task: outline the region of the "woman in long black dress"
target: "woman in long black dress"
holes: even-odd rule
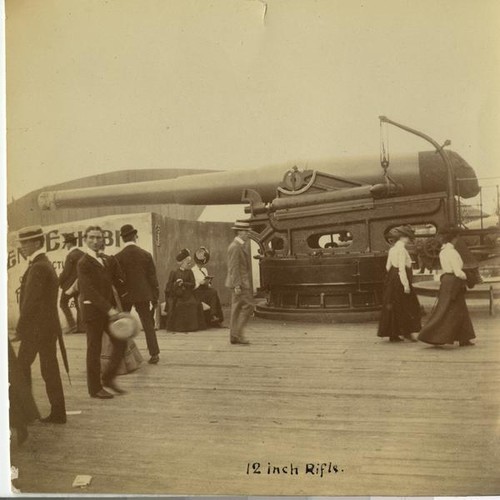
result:
[[[440,262],[442,270],[441,280],[437,303],[430,316],[428,321],[418,336],[418,340],[429,344],[436,345],[452,344],[458,340],[460,346],[470,346],[474,345],[471,341],[475,336],[474,330],[467,307],[465,296],[467,285],[467,276],[463,269],[464,265],[462,258],[456,248],[458,237],[458,229],[448,229],[441,233],[444,244],[440,252]]]
[[[171,271],[166,285],[165,294],[167,306],[167,330],[178,332],[190,332],[205,329],[206,325],[202,304],[194,297],[195,280],[194,275],[191,269],[192,262],[189,250],[183,248],[176,257],[179,266],[176,270]]]
[[[387,274],[385,279],[382,306],[377,335],[381,337],[389,337],[390,342],[400,342],[404,340],[401,336],[411,341],[417,341],[411,334],[419,331],[421,327],[421,311],[418,299],[412,285],[412,263],[411,258],[406,248],[410,241],[414,239],[414,233],[411,226],[399,226],[390,231],[389,238],[396,240],[389,252],[386,266]]]

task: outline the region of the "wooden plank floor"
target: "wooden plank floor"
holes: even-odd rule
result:
[[[230,346],[226,329],[175,335],[160,331],[161,363],[155,367],[145,363],[137,372],[120,377],[119,382],[129,393],[109,401],[91,400],[85,391],[85,335],[65,336],[72,369],[72,388],[65,382],[68,411],[80,410],[82,414],[70,416],[66,426],[32,425],[29,440],[20,449],[13,443],[11,451],[12,463],[19,468],[19,486],[23,492],[77,493],[70,485],[77,474],[92,474],[94,482],[83,492],[106,493],[341,495],[463,495],[500,493],[500,333],[497,320],[482,314],[473,316],[477,337],[476,348],[434,348],[418,343],[391,344],[375,337],[375,324],[285,324],[255,319],[247,329],[252,346]],[[342,471],[322,477],[304,474],[305,464],[322,462],[337,464]],[[43,415],[49,410],[38,367],[34,371],[34,392]],[[266,475],[267,464],[299,466],[299,475]],[[246,475],[247,462],[261,462],[262,474]],[[147,361],[143,334],[136,340]]]

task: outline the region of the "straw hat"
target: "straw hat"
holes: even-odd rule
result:
[[[123,341],[128,340],[134,337],[138,334],[139,330],[139,326],[135,318],[131,314],[124,312],[120,312],[117,319],[110,321],[109,326],[109,333],[115,338]]]
[[[44,232],[42,226],[29,226],[19,230],[17,237],[17,241],[20,242],[30,241],[31,240],[40,238],[44,236]]]

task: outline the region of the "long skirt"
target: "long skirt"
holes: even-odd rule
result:
[[[203,308],[201,302],[198,301],[191,292],[181,297],[173,298],[169,303],[166,327],[167,325],[167,330],[177,332],[190,332],[206,329],[206,323]]]
[[[419,340],[426,343],[435,345],[452,344],[456,341],[463,342],[475,338],[475,334],[465,300],[466,286],[466,282],[458,278],[452,274],[443,274],[441,277],[441,284],[438,295],[437,303],[430,315],[429,319],[418,336]]]
[[[27,425],[40,417],[39,412],[32,394],[31,388],[25,378],[19,366],[17,357],[9,341],[8,346],[8,362],[9,398],[10,406],[9,410],[10,422],[10,426],[14,428],[23,428]]]
[[[193,292],[196,299],[200,302],[207,304],[210,308],[210,309],[206,311],[206,316],[207,324],[216,323],[214,322],[221,323],[224,318],[222,309],[219,297],[217,292],[215,289],[205,285],[201,285]]]
[[[143,358],[138,348],[133,340],[128,340],[124,356],[118,368],[117,375],[122,375],[133,372],[138,369],[143,361]],[[101,357],[101,373],[104,373],[111,357],[113,346],[107,334],[103,334]]]
[[[382,302],[382,306],[377,335],[380,337],[397,337],[401,335],[408,335],[421,329],[421,311],[418,299],[411,283],[412,279],[412,269],[406,268],[410,289],[410,294],[404,293],[404,289],[399,276],[399,269],[392,267],[387,274],[385,281]]]

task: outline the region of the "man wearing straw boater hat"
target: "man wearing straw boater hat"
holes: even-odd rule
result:
[[[248,222],[242,221],[237,221],[232,228],[236,233],[235,238],[228,248],[228,272],[226,280],[226,286],[232,290],[231,305],[230,334],[230,343],[235,344],[246,345],[250,343],[244,336],[244,328],[253,313],[254,305],[251,281],[251,257],[249,239],[250,226]]]
[[[62,291],[59,303],[59,306],[65,317],[68,324],[68,333],[76,331],[80,332],[84,330],[81,324],[80,310],[78,300],[77,271],[77,264],[84,253],[77,245],[77,237],[72,233],[63,233],[63,247],[68,247],[68,252],[64,263],[63,270],[59,276],[59,285]],[[70,299],[73,299],[76,311],[76,323],[69,305]]]
[[[115,287],[119,296],[123,297],[126,293],[123,275],[116,260],[107,258],[102,252],[103,238],[102,228],[98,226],[89,226],[85,232],[84,238],[87,248],[86,254],[79,261],[77,265],[77,274],[82,305],[82,314],[86,329],[87,337],[87,376],[88,390],[91,398],[108,399],[113,398],[113,394],[105,390],[103,386],[109,388],[116,393],[121,394],[125,392],[115,384],[116,374],[126,349],[126,342],[111,335],[109,336],[113,346],[110,361],[101,379],[101,368],[100,363],[102,344],[102,337],[104,333],[109,334],[109,322],[120,316],[113,289]]]
[[[159,360],[159,348],[156,335],[154,319],[154,312],[158,303],[159,293],[159,286],[154,262],[151,254],[137,245],[138,231],[130,224],[124,224],[120,230],[120,235],[124,243],[124,248],[115,255],[125,276],[126,287],[128,292],[126,299],[123,303],[123,310],[129,312],[134,306],[140,318],[145,335],[150,358],[149,364],[157,364]]]
[[[42,226],[32,226],[20,230],[18,234],[18,241],[22,255],[28,260],[28,268],[21,280],[20,299],[20,314],[16,329],[17,334],[21,341],[18,356],[18,363],[27,381],[31,386],[31,367],[38,353],[40,359],[41,373],[45,383],[47,395],[51,406],[51,413],[46,417],[41,419],[42,422],[62,424],[66,423],[65,401],[57,357],[57,340],[61,333],[61,326],[59,320],[57,305],[58,289],[58,279],[53,267],[46,255],[44,250],[45,240]]]

